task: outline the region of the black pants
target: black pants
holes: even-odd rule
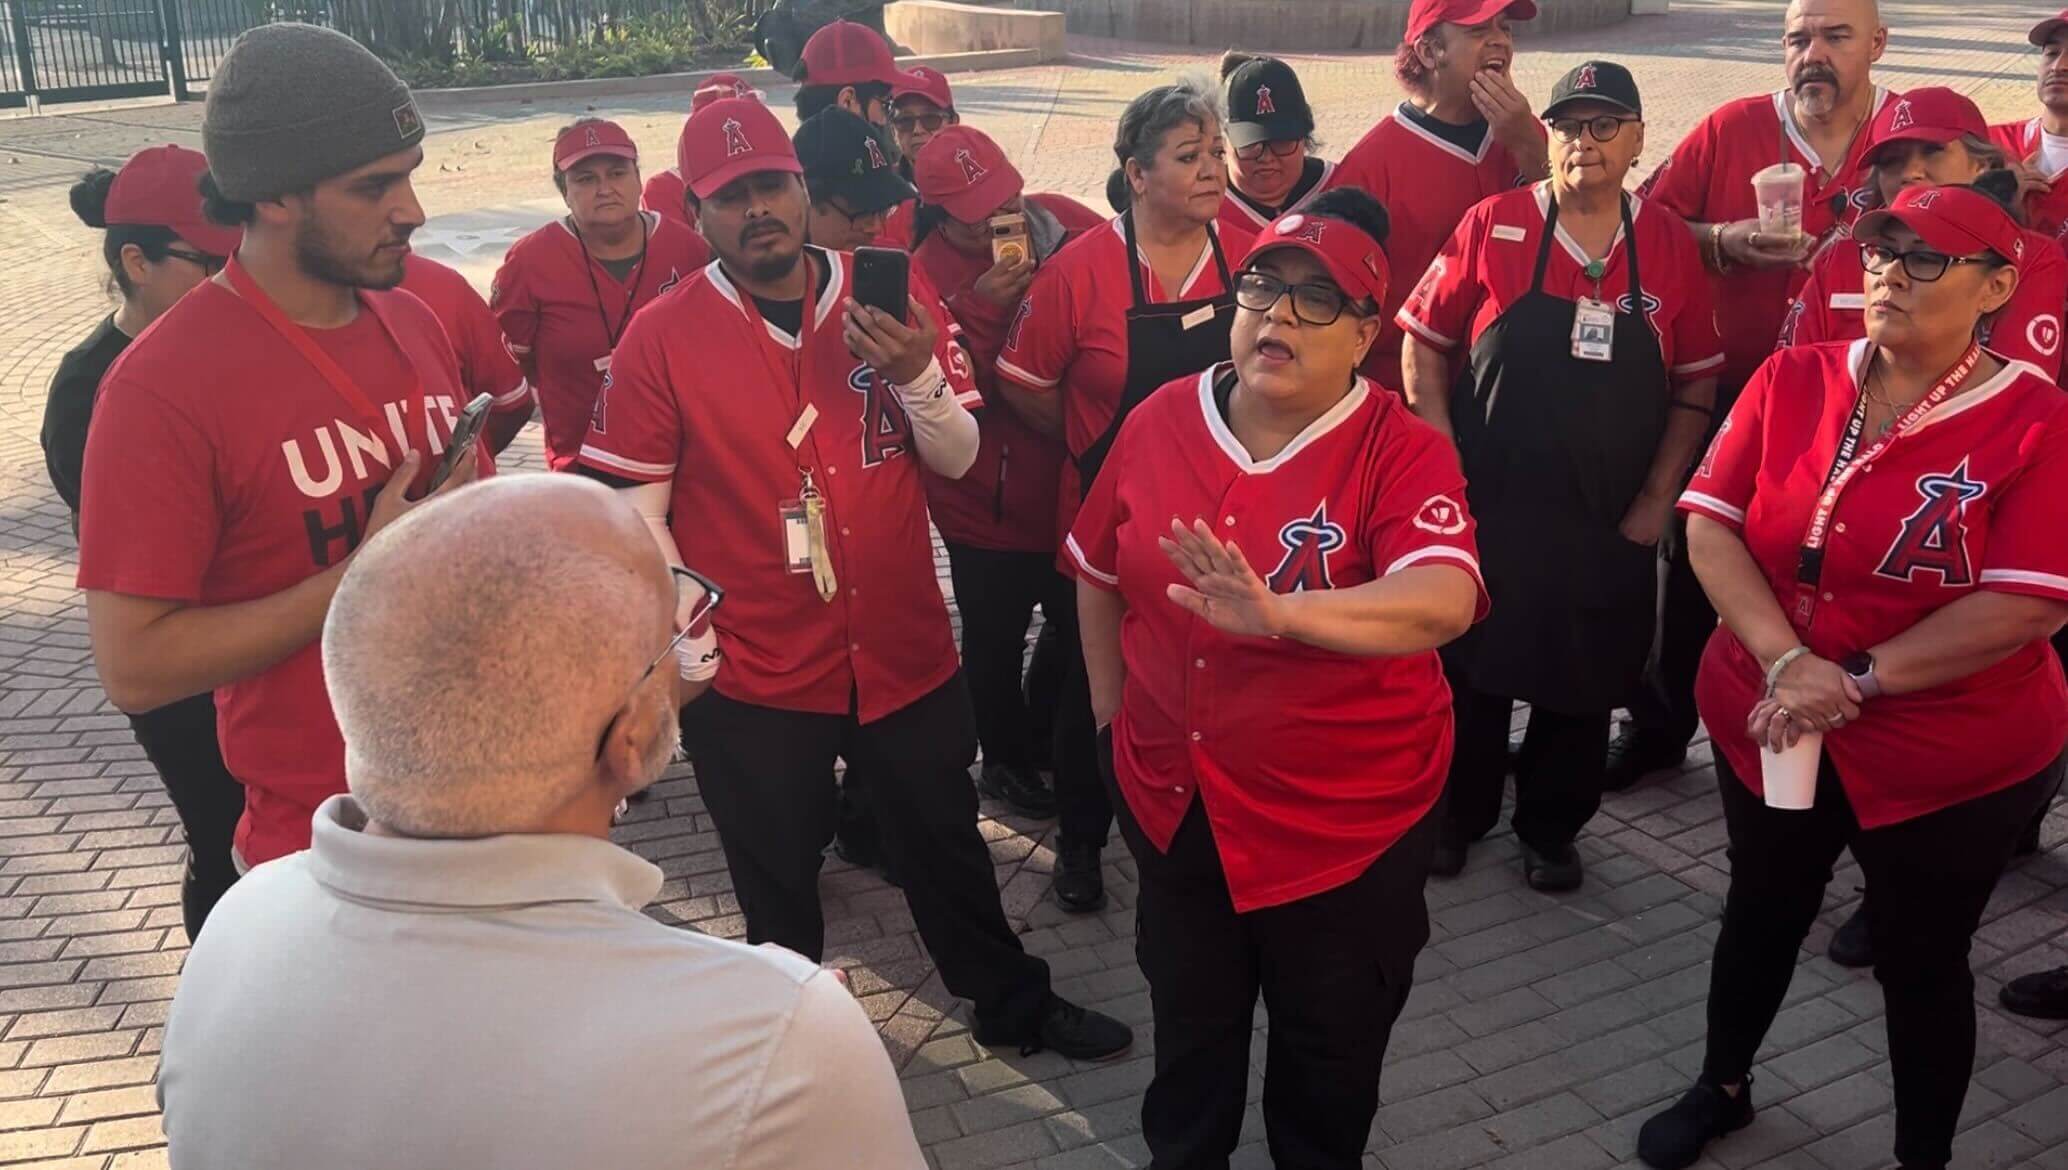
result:
[[[1570,844],[1601,805],[1610,712],[1564,713],[1533,705],[1516,770],[1516,803],[1511,822],[1520,840],[1542,851]],[[1473,692],[1454,677],[1455,752],[1448,776],[1443,839],[1461,847],[1486,835],[1498,821],[1507,770],[1507,752],[1514,699]]]
[[[1059,603],[1049,621],[1062,627],[1057,631],[1064,654],[1062,681],[1054,718],[1055,789],[1058,807],[1058,843],[1061,847],[1085,841],[1104,848],[1113,822],[1113,806],[1101,777],[1102,766],[1077,621],[1074,582],[1068,582],[1067,606]]]
[[[1675,540],[1665,579],[1659,636],[1654,661],[1629,704],[1633,731],[1647,739],[1683,746],[1693,739],[1699,723],[1693,692],[1700,660],[1717,624],[1717,616],[1692,568],[1685,535],[1686,517],[1677,515],[1674,521]]]
[[[836,755],[867,772],[874,817],[886,858],[898,873],[919,933],[951,993],[972,1000],[983,1021],[1011,1030],[1033,1026],[1048,999],[1047,963],[1026,953],[1003,915],[990,854],[978,830],[977,797],[967,774],[976,750],[967,689],[959,674],[938,689],[883,719],[863,725],[854,716],[795,712],[742,703],[713,692],[682,709],[682,731],[704,801],[717,828],[752,943],[775,942],[815,960],[823,958],[824,924],[817,886],[823,851],[835,832],[836,800],[832,772]]]
[[[1150,844],[1122,800],[1116,798],[1120,827],[1140,871],[1136,955],[1151,990],[1156,1069],[1143,1101],[1143,1127],[1154,1170],[1225,1170],[1236,1147],[1244,1114],[1255,1006],[1260,992],[1270,1015],[1262,1106],[1272,1163],[1281,1170],[1357,1170],[1379,1102],[1380,1076],[1389,1036],[1411,990],[1415,958],[1430,937],[1423,890],[1441,813],[1440,804],[1350,883],[1293,902],[1240,914],[1234,911],[1215,841],[1201,802],[1195,800],[1166,854]]]
[[[1712,968],[1704,1076],[1720,1084],[1744,1079],[1788,989],[1800,946],[1819,910],[1834,860],[1849,845],[1867,880],[1868,925],[1884,995],[1897,1112],[1895,1154],[1906,1167],[1946,1166],[1975,1058],[1974,982],[1968,959],[1973,934],[2020,831],[2058,778],[2063,761],[2018,785],[1914,819],[1872,830],[1861,830],[1827,755],[1820,772],[1814,809],[1803,811],[1774,810],[1745,788],[1719,752],[1716,767],[1728,831],[1731,878]]]
[[[232,851],[235,829],[244,808],[244,789],[228,770],[220,753],[213,696],[206,692],[142,714],[128,716],[135,738],[159,773],[182,824],[188,852],[182,883],[183,923],[190,941],[197,937],[210,911],[238,877]]]
[[[1051,622],[1070,583],[1055,570],[1053,554],[991,550],[948,542],[951,579],[962,623],[960,652],[975,714],[977,733],[985,764],[1030,768],[1053,753],[1035,750],[1036,727],[1053,729],[1053,713],[1035,714],[1034,703],[1054,703],[1054,690],[1044,694],[1024,684],[1028,629],[1037,604]],[[1057,644],[1053,639],[1043,639],[1052,650]]]

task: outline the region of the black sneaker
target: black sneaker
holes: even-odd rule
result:
[[[1028,816],[1039,818],[1054,817],[1057,812],[1056,798],[1049,786],[1035,770],[1007,765],[987,765],[982,768],[976,784],[977,790],[985,796],[1004,801],[1016,811]]]
[[[1999,995],[2000,1002],[2006,1010],[2025,1017],[2050,1020],[2068,1020],[2068,966],[2022,976],[2002,986]]]
[[[1752,1079],[1748,1076],[1735,1097],[1705,1080],[1697,1082],[1675,1105],[1647,1120],[1640,1130],[1637,1149],[1639,1160],[1655,1170],[1682,1170],[1699,1160],[1706,1143],[1748,1125],[1754,1116],[1749,1090]]]
[[[1468,848],[1465,844],[1454,844],[1439,840],[1433,852],[1429,871],[1432,876],[1453,877],[1461,873],[1466,864]]]
[[[1086,842],[1065,842],[1060,845],[1058,863],[1053,886],[1056,899],[1065,910],[1074,913],[1091,913],[1102,909],[1106,903],[1100,859],[1101,848],[1097,844]]]
[[[1584,867],[1577,850],[1569,843],[1540,849],[1522,841],[1523,863],[1526,883],[1534,889],[1546,892],[1566,892],[1578,888],[1584,880]]]
[[[1866,968],[1875,965],[1875,955],[1869,930],[1864,897],[1852,914],[1833,935],[1827,948],[1827,955],[1833,962],[1848,968]]]
[[[1608,746],[1603,787],[1605,791],[1616,792],[1627,790],[1652,773],[1678,768],[1686,759],[1686,745],[1663,741],[1656,734],[1648,735],[1639,731],[1626,729],[1620,732]]]
[[[1032,1034],[1015,1034],[1003,1028],[988,1025],[980,1018],[972,1031],[977,1042],[993,1049],[1018,1044],[1022,1056],[1030,1056],[1044,1050],[1053,1051],[1070,1059],[1091,1062],[1110,1061],[1126,1053],[1132,1047],[1133,1035],[1131,1028],[1115,1018],[1050,995]]]

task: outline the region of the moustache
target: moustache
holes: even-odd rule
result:
[[[1827,66],[1819,65],[1811,65],[1801,70],[1794,80],[1794,87],[1798,90],[1812,84],[1825,84],[1837,87],[1838,81],[1835,71]]]
[[[788,234],[787,226],[777,221],[763,220],[743,228],[740,234],[740,241],[743,245],[762,236],[776,236]]]

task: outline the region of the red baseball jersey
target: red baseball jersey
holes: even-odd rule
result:
[[[714,618],[725,660],[714,685],[735,700],[790,710],[843,715],[855,703],[862,722],[880,720],[944,684],[958,668],[947,612],[935,573],[928,519],[909,423],[895,393],[846,350],[839,304],[851,294],[851,256],[813,248],[809,254],[830,273],[800,340],[765,322],[717,263],[638,316],[621,343],[579,458],[584,465],[639,482],[672,482],[672,529],[683,560],[726,586],[728,599]],[[802,467],[825,499],[825,530],[839,591],[830,603],[821,599],[811,574],[787,571],[784,505],[800,497]],[[967,368],[944,331],[936,353],[963,405],[981,402]],[[794,448],[788,439],[809,408],[817,412]]]
[[[911,250],[914,233],[918,201],[909,199],[894,206],[886,216],[884,230],[875,242],[875,246]]]
[[[1549,204],[1548,186],[1543,184],[1488,199],[1470,210],[1399,310],[1396,324],[1446,354],[1462,354],[1506,311],[1529,292],[1546,227]],[[1673,379],[1684,382],[1717,375],[1724,362],[1710,287],[1696,244],[1684,221],[1667,209],[1631,195],[1631,209],[1645,317],[1651,326]],[[1545,293],[1572,301],[1597,295],[1595,282],[1585,276],[1586,254],[1561,227],[1556,228],[1544,279]],[[1622,312],[1633,312],[1624,232],[1619,228],[1598,293]]]
[[[2036,370],[2020,362],[1940,403],[1883,445],[1866,435],[1823,529],[1828,535],[1807,619],[1797,581],[1801,554],[1854,409],[1870,346],[1864,341],[1787,348],[1772,355],[1748,383],[1681,500],[1680,509],[1727,525],[1743,538],[1805,645],[1830,661],[1870,649],[1979,589],[2068,601],[2068,535],[2060,524],[2060,501],[2068,496],[2068,397]],[[1906,820],[2024,781],[2056,757],[2068,735],[2068,691],[2052,649],[2039,638],[1993,666],[1927,691],[1870,699],[1861,718],[1827,734],[1824,742],[1862,827],[1873,828]],[[1752,706],[1764,695],[1764,671],[1726,626],[1718,628],[1704,655],[1696,690],[1700,713],[1734,769],[1753,792],[1763,792],[1758,747],[1741,732]]]
[[[1231,186],[1223,201],[1217,222],[1224,236],[1231,231],[1258,234],[1273,221],[1274,217],[1263,215],[1251,205],[1235,195]],[[1321,159],[1320,176],[1309,192],[1280,214],[1285,214],[1304,206],[1333,185],[1332,179],[1337,170],[1337,163]]]
[[[2018,288],[2004,308],[1983,321],[1978,337],[1982,344],[2002,357],[2029,363],[2053,380],[2061,371],[2062,313],[2068,305],[2068,259],[2055,239],[2030,230],[2024,233],[2026,252],[2020,267]],[[1865,338],[1865,272],[1860,246],[1849,238],[1831,240],[1814,261],[1809,278],[1784,319],[1777,348]]]
[[[688,212],[685,198],[687,187],[678,169],[671,167],[659,171],[648,178],[643,186],[641,203],[642,209],[657,214],[663,219],[694,232],[698,231],[696,221]]]
[[[1120,636],[1127,677],[1114,732],[1116,777],[1149,841],[1166,850],[1194,799],[1203,799],[1238,912],[1287,903],[1351,881],[1436,804],[1453,749],[1451,698],[1437,653],[1372,658],[1341,654],[1290,640],[1234,637],[1170,602],[1165,588],[1184,579],[1157,544],[1174,519],[1205,518],[1280,593],[1354,587],[1415,565],[1451,565],[1471,575],[1486,607],[1460,462],[1452,446],[1366,379],[1270,460],[1254,461],[1227,427],[1213,384],[1223,365],[1164,386],[1128,419],[1068,538],[1080,580],[1119,593],[1128,605]]]
[[[1397,392],[1402,389],[1401,354],[1403,335],[1394,318],[1409,292],[1472,207],[1488,197],[1511,191],[1526,182],[1513,155],[1487,131],[1475,152],[1466,150],[1433,134],[1399,110],[1385,116],[1344,156],[1326,186],[1362,188],[1387,208],[1390,231],[1384,245],[1392,276],[1382,314],[1385,325],[1361,369],[1383,387]]]
[[[1117,411],[1125,386],[1128,366],[1127,315],[1133,304],[1123,223],[1116,216],[1105,229],[1086,231],[1043,265],[1008,328],[996,370],[1004,378],[1034,393],[1061,393],[1066,445],[1072,456],[1081,455],[1105,433]],[[1146,259],[1138,254],[1132,261],[1141,267],[1144,292],[1151,302],[1216,297],[1226,292],[1210,248],[1203,250],[1177,298],[1167,298]],[[1057,531],[1068,531],[1082,490],[1073,462],[1063,469]],[[1221,233],[1219,239],[1231,278],[1251,245],[1253,235]]]
[[[485,301],[462,274],[447,266],[414,253],[407,257],[402,289],[415,295],[427,305],[443,327],[455,353],[467,401],[485,392],[491,395],[496,412],[520,412],[528,415],[534,406],[530,387],[504,341],[499,323]]]
[[[1771,165],[1790,160],[1807,170],[1802,231],[1819,238],[1853,222],[1865,199],[1861,168],[1869,136],[1858,134],[1847,157],[1829,167],[1800,134],[1787,114],[1787,95],[1786,91],[1731,101],[1706,117],[1638,188],[1644,196],[1690,222],[1711,223],[1754,219],[1759,214],[1751,176]],[[1747,379],[1769,354],[1792,299],[1806,278],[1801,269],[1791,267],[1764,269],[1734,267],[1725,277],[1712,277],[1726,357],[1721,386],[1727,396]],[[1877,113],[1890,94],[1877,86],[1872,110]]]
[[[186,295],[127,349],[103,380],[88,440],[80,538],[79,588],[213,607],[271,596],[339,563],[358,546],[376,496],[406,449],[439,455],[465,400],[451,346],[436,319],[416,297],[400,292],[363,293],[388,315],[394,341],[369,310],[343,328],[307,331],[383,414],[378,422],[363,417],[235,292],[211,280]],[[342,743],[326,691],[318,642],[314,640],[273,666],[215,691],[224,762],[247,790],[235,847],[251,865],[308,847],[311,813],[324,798],[346,790]],[[476,446],[484,473],[494,467],[485,443]],[[239,386],[264,392],[224,393]]]
[[[2058,240],[2068,236],[2068,182],[2061,182],[2059,173],[2045,176],[2052,184],[2049,190],[2028,195],[2025,202],[2026,222],[2031,229]],[[1990,138],[2010,155],[2013,161],[2037,163],[2042,150],[2044,129],[2040,118],[2036,117],[2025,121],[1991,125]]]
[[[711,256],[701,235],[649,213],[649,237],[644,261],[621,281],[589,255],[567,219],[556,220],[522,238],[510,248],[492,286],[490,302],[514,355],[531,369],[543,423],[548,465],[558,471],[572,464],[580,450],[596,395],[611,360],[613,335],[621,336],[631,315],[705,266]]]
[[[976,462],[963,477],[954,481],[925,470],[922,477],[935,526],[947,541],[981,548],[1014,551],[1055,552],[1059,481],[1066,455],[1061,442],[1031,429],[996,393],[996,365],[1015,306],[997,306],[976,293],[973,285],[993,266],[989,251],[975,255],[958,250],[936,231],[913,253],[916,265],[944,295],[945,304],[961,326],[963,339],[973,358],[975,381],[987,404],[978,415],[981,442]],[[1105,217],[1065,196],[1030,193],[1024,201],[1051,214],[1068,234],[1104,227]]]

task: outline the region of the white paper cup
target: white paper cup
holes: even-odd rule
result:
[[[1804,191],[1807,177],[1803,167],[1793,163],[1780,163],[1765,168],[1753,176],[1761,235],[1798,236],[1802,233]]]
[[[1760,751],[1764,797],[1767,807],[1789,810],[1808,810],[1814,806],[1824,733],[1807,731],[1793,747],[1777,753],[1762,745]]]

